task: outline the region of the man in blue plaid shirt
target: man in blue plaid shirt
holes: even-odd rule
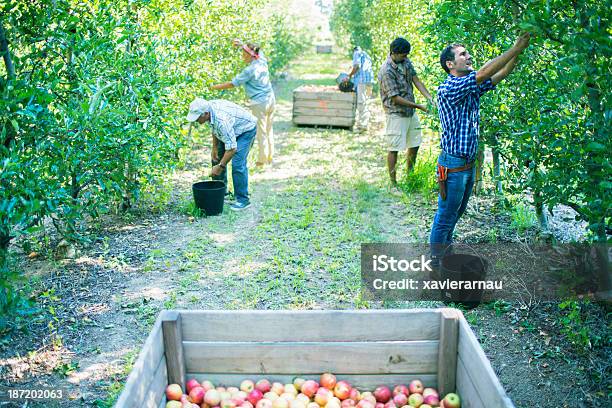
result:
[[[367,130],[370,116],[368,105],[368,101],[371,96],[372,92],[373,75],[372,62],[370,56],[358,46],[356,46],[353,53],[352,68],[346,80],[353,78],[354,85],[354,89],[357,95],[357,114],[355,131],[363,131]]]
[[[459,44],[448,45],[442,52],[440,59],[441,66],[448,74],[447,79],[438,88],[439,115],[442,127],[441,142],[442,151],[438,159],[438,182],[440,186],[440,194],[438,200],[438,208],[433,222],[430,240],[432,254],[432,266],[437,267],[445,251],[451,251],[454,227],[466,209],[474,182],[474,162],[478,147],[479,125],[479,109],[480,97],[509,75],[515,67],[518,55],[529,45],[530,34],[522,34],[508,51],[489,61],[480,70],[475,71],[472,65],[472,58],[463,45]]]

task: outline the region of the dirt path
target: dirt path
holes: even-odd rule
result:
[[[163,214],[142,214],[104,230],[96,243],[81,252],[76,260],[54,264],[44,259],[27,261],[26,268],[43,283],[36,297],[46,311],[39,320],[26,323],[24,333],[15,333],[8,344],[3,344],[1,366],[2,383],[38,386],[45,383],[67,387],[76,398],[60,406],[110,406],[115,399],[157,313],[163,309],[293,309],[438,306],[434,303],[375,304],[360,297],[359,252],[361,242],[426,242],[434,210],[433,195],[410,194],[399,197],[388,193],[382,143],[382,117],[378,101],[373,104],[376,111],[370,132],[356,134],[349,131],[292,127],[291,122],[291,90],[302,83],[331,84],[339,69],[350,62],[337,56],[309,55],[289,70],[289,78],[277,84],[278,107],[275,125],[278,150],[273,166],[250,173],[253,207],[238,214],[227,210],[219,217],[197,218],[188,214],[191,184],[208,172],[208,147],[192,151],[187,169],[173,176],[174,200]],[[533,363],[532,348],[525,348],[527,343],[541,346],[551,339],[536,332],[519,330],[520,320],[506,311],[483,307],[467,314],[516,405],[524,407],[537,400],[540,407],[578,406],[585,396],[560,395],[577,381],[576,376],[562,376],[562,369],[541,369],[543,360]],[[509,222],[503,215],[480,212],[488,204],[487,197],[473,200],[465,222],[460,225],[458,233],[469,238],[481,225],[493,225],[502,232]],[[422,150],[424,157],[435,153],[430,139]]]

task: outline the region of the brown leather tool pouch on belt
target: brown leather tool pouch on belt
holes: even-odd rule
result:
[[[448,168],[437,164],[437,179],[439,187],[439,194],[443,201],[446,200],[447,194],[447,181],[448,173],[461,172],[472,168],[474,164],[474,161],[463,166],[455,168]]]

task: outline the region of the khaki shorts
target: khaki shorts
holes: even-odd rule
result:
[[[403,151],[408,148],[419,147],[422,141],[421,128],[418,116],[416,112],[410,117],[405,117],[393,115],[387,116],[385,135],[387,144],[387,151]]]

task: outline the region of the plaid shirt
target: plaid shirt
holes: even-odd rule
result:
[[[221,100],[210,100],[210,121],[213,134],[216,138],[224,143],[226,151],[237,147],[236,138],[246,132],[255,128],[257,121],[255,117],[243,108],[232,102]]]
[[[439,115],[442,127],[441,144],[442,150],[449,154],[470,159],[475,158],[478,146],[479,126],[479,111],[480,97],[486,92],[495,88],[490,78],[479,85],[476,81],[476,72],[471,72],[468,76],[456,77],[449,74],[445,81],[441,84],[437,91],[439,108]]]
[[[382,66],[379,73],[378,78],[380,90],[380,94],[385,112],[389,115],[396,115],[410,117],[414,114],[414,109],[403,105],[394,104],[391,97],[399,96],[412,102],[415,102],[413,91],[413,83],[412,78],[417,75],[413,65],[408,58],[402,63],[396,64],[389,56]]]
[[[373,81],[373,75],[372,62],[370,57],[365,51],[361,50],[356,50],[353,54],[353,58],[352,62],[353,66],[357,65],[359,67],[358,71],[354,75],[354,89],[356,90],[358,84],[371,84]]]

